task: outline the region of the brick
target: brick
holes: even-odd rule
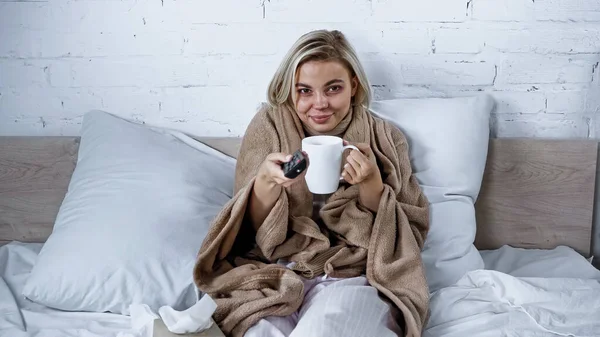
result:
[[[100,104],[94,104],[85,93],[78,90],[47,88],[28,88],[24,90],[5,90],[0,93],[0,135],[6,136],[15,135],[50,135],[54,136],[61,135],[78,135],[85,104],[90,108],[98,108]],[[78,108],[69,110],[69,107]]]
[[[161,112],[175,113],[181,111],[182,107],[181,100],[177,97],[171,97],[167,95],[164,89],[152,88],[139,88],[125,87],[123,88],[93,88],[89,89],[91,94],[99,99],[101,103],[99,107],[104,110],[129,119],[140,121],[156,120],[160,117]]]
[[[513,57],[502,62],[498,72],[498,82],[512,84],[560,83],[586,83],[591,82],[593,63],[586,59],[579,59],[575,57],[563,56],[528,56]]]
[[[0,2],[0,31],[11,30],[44,30],[47,26],[47,21],[51,16],[53,4],[49,2],[45,3],[39,2],[16,2]]]
[[[13,116],[8,116],[4,114],[0,113],[0,136],[21,136],[25,135],[32,136],[40,136],[51,135],[53,136],[60,135],[60,130],[56,130],[56,124],[53,120],[49,123],[48,119],[32,118],[15,119]]]
[[[288,35],[288,26],[259,24],[228,24],[224,25],[212,24],[207,24],[203,25],[197,25],[183,35],[186,41],[183,47],[185,55],[206,54],[232,54],[265,55],[277,53],[282,44],[286,42],[290,45],[297,36]]]
[[[51,75],[53,86],[82,87],[192,87],[229,85],[235,83],[267,85],[280,61],[279,57],[255,56],[231,56],[215,55],[202,57],[175,56],[163,57],[133,57],[102,59],[73,59],[69,61],[69,69],[61,68],[60,72],[52,69]]]
[[[70,78],[69,86],[74,87],[128,87],[132,86],[145,87],[178,86],[187,86],[208,85],[208,75],[207,62],[203,59],[172,56],[174,57],[131,57],[116,59],[74,59],[70,61]],[[64,78],[65,73],[55,75]]]
[[[70,120],[76,119],[81,117],[90,110],[100,109],[104,109],[102,97],[95,93],[92,88],[85,88],[81,89],[77,88],[58,88],[62,91],[55,96],[61,100],[62,112],[60,113],[60,117],[66,117]],[[130,100],[135,100],[135,97],[131,97]]]
[[[437,54],[452,53],[459,53],[476,54],[482,52],[484,47],[485,39],[487,37],[486,32],[479,29],[462,29],[458,28],[443,28],[435,30],[432,34],[435,41],[435,50]]]
[[[24,90],[11,90],[2,92],[0,103],[0,114],[6,114],[12,118],[18,119],[27,118],[63,118],[72,119],[80,116],[91,109],[100,109],[102,106],[100,97],[96,96],[89,90],[85,89],[63,88],[28,88]]]
[[[592,112],[592,117],[590,137],[596,139],[600,138],[600,111],[594,111],[596,112]]]
[[[576,21],[589,21],[596,22],[600,21],[600,2],[596,0],[546,0],[536,2],[535,7],[535,19],[540,20],[545,20],[569,22]]]
[[[180,0],[174,1],[164,0],[164,6],[158,7],[154,13],[158,20],[165,21],[160,23],[168,26],[171,24],[187,26],[191,24],[208,23],[254,23],[262,21],[264,8],[261,4],[266,1],[262,1],[255,0],[249,1],[225,0],[215,1],[208,3],[195,0]]]
[[[0,60],[0,88],[20,88],[38,86],[43,87],[49,85],[49,79],[47,75],[48,65],[47,63],[42,61],[22,60]]]
[[[293,44],[301,35],[316,29],[337,29],[343,32],[358,53],[375,53],[384,51],[389,53],[410,54],[431,53],[431,41],[428,36],[427,29],[411,26],[392,24],[375,24],[366,30],[355,25],[342,23],[318,24],[311,23],[301,24],[267,23],[269,24],[254,24],[198,25],[184,35],[187,41],[183,47],[185,55],[235,54],[254,55],[277,55],[281,60]]]
[[[546,106],[546,96],[540,92],[517,92],[495,91],[490,93],[494,98],[496,102],[496,114],[526,113],[528,114],[545,112]]]
[[[584,108],[586,112],[599,113],[600,113],[600,95],[598,94],[599,90],[597,87],[594,87],[585,92],[585,99]]]
[[[272,56],[262,56],[223,56],[205,57],[203,60],[206,64],[208,76],[205,82],[209,85],[213,86],[218,85],[227,86],[233,84],[257,85],[266,88],[281,61],[282,55]]]
[[[182,104],[182,109],[178,111],[161,111],[159,118],[147,121],[152,124],[170,127],[198,136],[241,136],[250,120],[254,116],[258,104],[264,100],[264,88],[257,88],[247,87],[214,87],[192,88],[167,88],[165,94]],[[263,97],[258,97],[256,88],[261,92]],[[236,94],[236,100],[231,99],[232,94]]]
[[[260,1],[247,1],[225,0],[208,3],[192,0],[173,0],[152,1],[124,0],[122,1],[80,1],[37,3],[28,3],[20,2],[0,4],[0,29],[22,29],[77,33],[86,32],[122,33],[159,32],[167,30],[175,32],[185,31],[197,24],[210,23],[254,23],[263,21],[263,8]]]
[[[29,58],[37,56],[38,47],[41,43],[41,36],[45,36],[45,33],[40,31],[36,32],[27,31],[22,29],[0,29],[0,57],[7,58]]]
[[[585,91],[563,91],[561,92],[551,92],[547,93],[547,113],[559,113],[563,114],[570,113],[583,113],[585,109]]]
[[[233,123],[242,116],[254,112],[253,109],[258,103],[265,100],[266,89],[258,86],[224,86],[220,87],[209,87],[181,89],[177,89],[182,100],[183,106],[183,113],[193,116]],[[231,98],[235,95],[235,100]]]
[[[250,120],[256,111],[257,105],[265,99],[265,88],[254,86],[224,87],[192,87],[188,88],[178,87],[161,88],[157,89],[137,88],[98,88],[90,89],[95,97],[101,100],[101,109],[110,112],[128,119],[153,125],[173,127],[179,129],[183,126],[187,127],[192,123],[196,129],[191,128],[185,130],[200,136],[213,135],[228,135],[236,127],[239,132],[239,124]],[[216,129],[207,127],[199,124],[215,125]],[[230,99],[234,94],[236,99]]]
[[[430,57],[422,57],[416,58],[378,55],[378,57],[365,60],[364,64],[372,84],[379,85],[430,85],[434,86],[457,85],[473,86],[482,85],[492,85],[495,77],[495,68],[494,64],[486,62],[465,61],[458,59],[445,59]]]
[[[30,89],[18,91],[16,90],[12,91],[4,90],[0,100],[0,115],[7,116],[11,119],[17,119],[25,117],[30,117],[35,118],[60,115],[60,111],[62,110],[60,98],[53,94],[52,90],[33,90]]]
[[[528,25],[509,29],[490,29],[485,31],[485,44],[490,47],[502,52],[535,53],[543,54],[560,53],[574,54],[581,53],[596,53],[600,51],[600,26],[584,25],[579,25],[574,23],[564,24],[559,24]]]
[[[52,59],[47,61],[47,66],[45,69],[46,76],[49,84],[54,87],[68,87],[72,86],[73,79],[73,75],[72,71],[71,66],[73,62],[79,62],[83,63],[83,60],[63,59]]]
[[[380,49],[378,50],[388,53],[411,54],[429,54],[433,52],[433,43],[428,30],[424,28],[410,27],[400,24],[401,25],[385,26],[381,27],[383,32],[380,38],[376,39],[376,42]]]
[[[183,36],[179,33],[170,32],[162,33],[102,33],[98,32],[88,33],[61,33],[42,31],[11,30],[0,32],[0,40],[7,42],[0,44],[0,57],[38,58],[75,57],[135,56],[154,55],[181,55],[184,43]]]
[[[128,33],[126,32],[114,33],[95,32],[91,33],[43,34],[39,55],[42,57],[94,57],[117,56],[141,56],[164,55],[180,55],[184,44],[183,36],[179,33],[173,32],[151,33]]]
[[[356,0],[352,1],[336,0],[308,0],[302,1],[274,0],[263,1],[265,6],[265,17],[267,21],[272,22],[304,23],[309,22],[334,23],[341,22],[350,22],[354,23],[367,20],[371,15],[371,1],[367,0]]]
[[[414,24],[378,23],[373,23],[366,26],[347,23],[308,23],[298,24],[282,23],[248,24],[241,25],[231,24],[214,29],[224,38],[210,41],[206,33],[193,33],[205,38],[199,43],[201,48],[210,48],[214,44],[225,47],[218,49],[227,52],[235,52],[247,54],[278,54],[283,56],[298,38],[304,34],[317,29],[339,30],[345,35],[358,53],[372,53],[383,52],[403,54],[426,54],[431,52],[431,41],[428,29]]]
[[[475,20],[490,21],[531,21],[533,18],[535,2],[527,0],[474,0],[471,2],[472,10],[472,17]]]
[[[8,20],[0,24],[0,28],[13,28],[60,32],[84,32],[94,31],[117,32],[136,29],[144,27],[142,19],[144,11],[153,8],[151,3],[136,5],[136,0],[125,0],[123,1],[84,1],[54,2],[43,3],[39,2],[25,4],[21,2],[9,3],[0,9],[0,13],[4,12]],[[4,21],[4,17],[0,17],[0,22]],[[160,6],[160,2],[156,2],[156,6]]]
[[[373,4],[373,20],[381,22],[462,22],[467,19],[467,14],[466,1],[460,0],[447,0],[443,1],[433,0],[409,1],[405,0],[400,1],[386,0],[372,0]]]
[[[537,115],[528,115],[492,114],[492,134],[496,137],[516,137],[539,138],[554,138],[558,139],[567,138],[588,138],[589,126],[585,117],[581,116],[564,117],[563,115],[549,115],[545,114]]]
[[[154,2],[154,6],[148,2],[143,5],[136,4],[135,0],[126,0],[121,2],[115,1],[75,1],[63,3],[61,6],[54,6],[52,16],[52,24],[57,25],[61,31],[74,32],[123,32],[132,31],[143,28],[143,22],[141,19],[146,12],[158,7],[158,2]]]

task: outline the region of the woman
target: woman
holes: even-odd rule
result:
[[[318,30],[304,35],[291,47],[269,85],[268,104],[263,106],[250,123],[241,146],[236,168],[235,195],[216,218],[200,250],[193,276],[199,289],[213,297],[218,305],[214,318],[228,336],[420,336],[427,319],[428,291],[420,254],[428,229],[428,203],[411,171],[406,139],[398,129],[369,113],[370,87],[364,71],[354,50],[341,32]],[[293,179],[284,177],[281,167],[301,145],[301,139],[313,135],[335,135],[358,147],[347,155],[343,171],[344,182],[333,195],[319,196],[309,193],[303,174]]]

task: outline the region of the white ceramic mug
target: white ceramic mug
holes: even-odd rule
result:
[[[334,192],[338,189],[341,176],[341,171],[342,155],[345,149],[351,148],[356,150],[360,150],[352,145],[343,146],[343,138],[333,136],[313,136],[302,139],[302,150],[308,154],[309,164],[305,177],[309,191],[315,194],[329,194]]]

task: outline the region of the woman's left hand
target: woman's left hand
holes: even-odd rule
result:
[[[353,185],[373,181],[381,181],[381,176],[376,161],[374,153],[368,144],[362,143],[350,143],[344,140],[344,145],[353,145],[360,149],[360,151],[352,150],[346,159],[342,176],[347,182]]]

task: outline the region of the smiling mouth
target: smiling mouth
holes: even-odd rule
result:
[[[323,124],[327,122],[331,117],[333,115],[325,115],[323,116],[310,116],[310,117],[315,123],[319,124]]]

